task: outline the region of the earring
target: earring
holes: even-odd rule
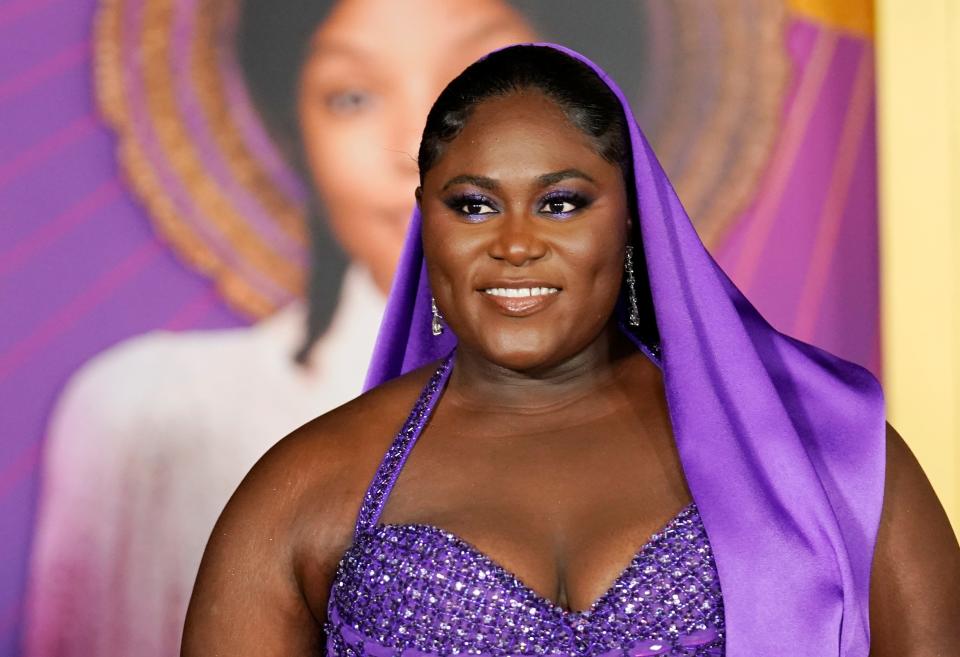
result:
[[[434,298],[431,296],[432,324],[431,322],[432,335],[437,336],[441,335],[443,331],[443,327],[441,321],[443,318],[438,309]]]
[[[628,321],[630,326],[637,327],[640,325],[640,321],[636,295],[634,271],[633,254],[634,247],[631,244],[626,246],[625,262],[624,266],[626,275],[626,280],[628,288],[628,298],[629,310]]]

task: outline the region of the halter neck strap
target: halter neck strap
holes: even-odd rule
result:
[[[362,532],[371,529],[379,519],[386,501],[410,452],[430,418],[452,370],[454,352],[450,352],[442,361],[422,390],[406,421],[396,435],[378,467],[362,501],[356,524],[354,536],[358,537]]]

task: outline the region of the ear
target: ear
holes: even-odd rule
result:
[[[422,192],[423,194],[422,186],[417,186],[415,190],[415,195],[416,207],[421,210]]]

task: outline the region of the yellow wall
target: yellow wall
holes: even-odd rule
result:
[[[890,422],[900,431],[920,461],[951,518],[955,532],[960,528],[960,305],[960,3],[955,0],[925,0],[921,2],[878,0],[876,6],[876,32],[880,169],[881,234],[881,279],[884,341],[884,380]]]

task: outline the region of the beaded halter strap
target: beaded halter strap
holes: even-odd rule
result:
[[[396,481],[403,466],[410,452],[432,414],[452,370],[453,354],[451,352],[441,363],[422,390],[410,414],[401,429],[396,435],[378,467],[373,479],[364,496],[357,520],[354,535],[356,539],[361,533],[374,527],[381,514],[385,502]]]

